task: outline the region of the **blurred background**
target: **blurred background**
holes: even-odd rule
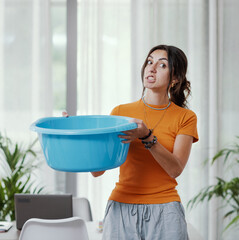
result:
[[[141,96],[142,88],[140,73],[141,67],[148,52],[153,46],[161,44],[174,45],[182,49],[187,55],[189,64],[188,77],[192,86],[192,94],[190,98],[190,108],[198,115],[198,129],[200,141],[193,146],[189,161],[182,175],[177,179],[179,184],[178,190],[186,211],[186,218],[201,234],[206,239],[212,240],[219,239],[238,239],[239,233],[238,227],[222,233],[228,222],[222,218],[225,212],[220,201],[204,202],[191,210],[186,208],[187,202],[204,187],[214,183],[216,176],[227,178],[239,175],[238,169],[226,172],[222,164],[204,164],[205,160],[212,157],[219,149],[234,141],[239,134],[239,106],[237,102],[239,83],[238,78],[239,46],[238,16],[239,0],[67,0],[0,0],[0,132],[13,140],[28,144],[38,136],[29,130],[30,124],[39,118],[50,116],[61,116],[61,112],[66,110],[72,115],[104,114],[108,115],[116,105],[138,100]],[[50,169],[46,164],[38,143],[40,167],[35,174],[37,181],[44,184],[49,193],[71,193],[75,196],[87,197],[91,204],[94,219],[102,220],[107,200],[118,178],[118,169],[107,171],[102,177],[93,178],[90,173],[64,173]]]

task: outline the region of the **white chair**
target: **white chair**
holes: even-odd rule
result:
[[[81,198],[73,197],[72,201],[73,203],[73,216],[76,216],[81,218],[85,220],[86,221],[93,221],[92,213],[90,204],[88,199],[86,198]]]
[[[89,240],[89,239],[85,222],[83,219],[76,217],[70,217],[72,218],[60,219],[44,219],[32,218],[26,221],[22,229],[19,240]]]

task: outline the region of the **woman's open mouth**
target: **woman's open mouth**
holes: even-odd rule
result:
[[[147,76],[146,79],[148,83],[154,83],[155,82],[155,78],[152,76]]]

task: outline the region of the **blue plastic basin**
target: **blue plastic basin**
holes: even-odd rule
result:
[[[119,116],[97,115],[88,115],[86,116],[56,117],[42,118],[32,124],[30,129],[37,132],[42,149],[48,165],[55,170],[70,172],[89,172],[105,170],[115,168],[119,166],[125,162],[129,147],[129,144],[124,144],[118,136],[122,131],[124,131],[137,128],[137,124],[129,121],[131,118]]]

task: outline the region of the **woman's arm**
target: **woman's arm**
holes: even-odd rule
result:
[[[174,144],[173,153],[170,152],[158,142],[152,146],[149,150],[153,157],[168,174],[170,177],[175,178],[179,176],[182,172],[188,160],[190,154],[191,148],[193,141],[193,137],[188,135],[177,135]],[[129,143],[138,138],[141,138],[148,135],[149,131],[142,120],[134,119],[138,126],[138,128],[123,132],[127,135],[121,135],[118,137],[125,139],[121,142],[125,143]],[[145,140],[143,141],[153,141],[153,134]]]
[[[149,149],[149,150],[155,159],[167,173],[168,173],[170,177],[175,178],[179,176],[182,172],[188,160],[190,154],[191,148],[193,141],[193,137],[188,135],[177,135],[175,141],[173,151],[173,153],[170,152],[165,148],[158,142]]]

